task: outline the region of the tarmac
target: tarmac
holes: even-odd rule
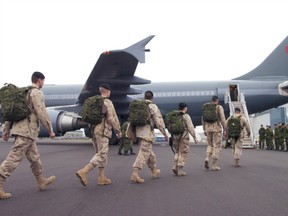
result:
[[[268,151],[249,149],[244,149],[240,168],[233,167],[232,149],[222,149],[221,156],[219,163],[221,170],[217,171],[204,170],[204,160],[206,148],[206,144],[191,145],[189,157],[185,169],[187,176],[181,177],[175,176],[172,172],[173,154],[169,146],[165,143],[154,145],[153,149],[157,157],[157,164],[161,171],[160,177],[152,180],[150,171],[147,166],[140,172],[140,176],[145,179],[145,184],[135,184],[130,181],[132,166],[136,156],[121,156],[117,154],[119,146],[110,146],[106,174],[112,181],[111,185],[101,186],[97,184],[98,173],[96,168],[89,173],[89,186],[83,187],[74,172],[83,167],[93,156],[94,150],[89,140],[64,141],[58,140],[51,141],[42,139],[38,144],[45,176],[55,175],[58,179],[44,191],[39,191],[28,161],[24,159],[3,185],[6,192],[12,193],[13,197],[7,200],[0,200],[0,214],[12,216],[24,215],[35,216],[88,216],[92,215],[111,216],[177,216],[273,216],[287,216],[288,212],[288,152]],[[0,142],[0,163],[5,159],[13,143],[9,142]],[[138,152],[139,145],[135,145],[133,151]]]

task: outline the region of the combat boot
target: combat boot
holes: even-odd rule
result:
[[[173,173],[176,175],[178,175],[178,169],[176,165],[174,165],[172,169]]]
[[[13,196],[9,193],[6,193],[3,189],[3,185],[5,181],[5,178],[0,175],[0,199],[8,199],[12,197]]]
[[[144,179],[140,178],[139,174],[139,170],[141,169],[137,168],[133,168],[133,172],[131,177],[130,180],[136,183],[144,183]]]
[[[178,174],[176,175],[181,176],[186,176],[187,174],[187,173],[183,171],[183,166],[178,166]]]
[[[217,159],[213,158],[213,160],[212,169],[211,167],[212,171],[219,171],[220,169],[220,168],[217,164]]]
[[[104,168],[102,167],[103,168],[99,168],[99,173],[98,184],[101,185],[108,185],[112,183],[112,181],[105,176],[104,172]]]
[[[128,151],[124,151],[124,156],[129,156],[129,155]]]
[[[130,155],[136,155],[136,153],[134,153],[132,147],[130,150]]]
[[[158,169],[155,167],[151,169],[152,175],[151,173],[152,178],[158,178],[160,174],[161,170],[160,172],[160,169]]]
[[[235,162],[234,167],[239,168],[237,167],[241,167],[241,165],[239,163],[239,159],[235,159]]]
[[[88,172],[89,172],[94,168],[96,167],[93,164],[89,163],[85,166],[85,167],[81,169],[76,172],[76,176],[80,179],[80,181],[83,186],[87,186],[88,184],[88,180],[87,176]]]
[[[56,177],[55,176],[51,176],[47,178],[45,178],[41,175],[37,176],[36,175],[36,179],[39,187],[39,190],[43,190],[49,185],[53,183],[56,179]]]
[[[209,169],[209,163],[211,155],[212,154],[208,152],[207,151],[206,156],[204,164],[205,169]]]

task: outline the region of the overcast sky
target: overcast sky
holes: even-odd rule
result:
[[[20,85],[30,85],[30,75],[36,70],[44,73],[46,77],[46,84],[84,84],[101,53],[107,50],[122,49],[127,47],[150,35],[156,35],[146,47],[152,50],[146,54],[146,63],[138,65],[135,75],[152,80],[152,82],[167,81],[226,80],[237,77],[255,68],[273,51],[288,34],[288,1],[272,0],[177,0],[102,0],[0,0],[1,19],[0,30],[1,34],[0,61],[0,86],[6,82],[10,82]]]

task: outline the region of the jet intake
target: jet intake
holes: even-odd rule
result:
[[[56,136],[63,136],[66,132],[71,131],[78,130],[82,128],[88,127],[88,124],[82,121],[80,116],[78,114],[64,111],[52,110],[48,110],[49,115],[51,119],[53,130]],[[49,135],[46,129],[45,129],[41,124],[40,129],[39,137],[49,137]]]
[[[278,90],[280,95],[284,96],[288,96],[288,81],[287,81],[280,83],[278,86]]]

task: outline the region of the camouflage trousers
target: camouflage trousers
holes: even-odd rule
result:
[[[4,177],[5,178],[9,177],[11,174],[16,168],[22,160],[24,156],[25,155],[29,162],[33,173],[36,177],[42,174],[43,170],[42,161],[41,163],[40,156],[37,146],[34,140],[24,137],[20,136],[16,136],[15,142],[14,143],[8,155],[5,160],[4,160],[0,166],[0,175]]]
[[[189,152],[189,139],[178,139],[174,138],[173,141],[173,147],[175,151],[174,160],[174,166],[185,166],[185,164],[187,160]]]
[[[236,139],[232,138],[231,141],[231,143],[233,147],[233,158],[236,159],[240,159],[242,155],[243,145],[243,138],[239,137],[241,138]]]
[[[218,160],[220,156],[221,149],[221,145],[222,137],[221,132],[207,132],[207,142],[208,144],[206,152],[207,156],[211,157]]]
[[[122,138],[121,141],[119,148],[119,152],[120,151],[124,148],[124,152],[128,152],[132,147],[132,143],[133,144],[131,140],[127,138]]]
[[[90,161],[93,165],[98,167],[99,168],[104,168],[107,164],[108,155],[109,145],[109,138],[105,137],[101,135],[94,135],[93,138],[93,145],[96,153]]]
[[[147,164],[150,169],[152,169],[156,167],[156,156],[153,151],[152,148],[153,143],[145,140],[144,139],[140,139],[140,146],[138,154],[135,161],[133,165],[133,168],[136,168],[143,169],[144,164]]]

